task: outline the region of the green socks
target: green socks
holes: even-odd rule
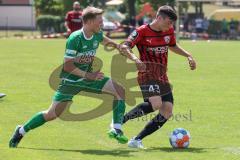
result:
[[[29,121],[25,123],[23,127],[25,131],[26,132],[27,132],[32,129],[34,129],[42,125],[47,121],[45,120],[42,112],[38,112],[40,113],[35,114]]]
[[[121,126],[123,119],[123,118],[125,111],[126,106],[125,105],[125,101],[123,100],[114,100],[113,103],[113,124],[120,124]],[[40,113],[35,114],[30,120],[23,125],[23,128],[25,132],[29,132],[28,131],[36,128],[42,125],[47,121],[45,120],[42,112],[38,112]]]
[[[114,100],[113,103],[113,124],[122,124],[123,118],[125,111],[126,106],[125,105],[125,101],[123,100]]]

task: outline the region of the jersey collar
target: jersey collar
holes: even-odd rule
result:
[[[83,35],[86,40],[92,40],[93,36],[93,35],[89,38],[87,38],[83,29],[82,27],[81,31],[82,30]]]
[[[158,31],[154,30],[150,27],[150,24],[147,24],[148,28],[152,31],[158,33],[162,33],[162,31]]]

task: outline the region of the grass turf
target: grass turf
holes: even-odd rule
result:
[[[106,133],[112,116],[112,113],[87,121],[75,122],[69,122],[58,120],[49,123],[31,132],[25,136],[18,149],[8,149],[8,142],[16,125],[21,124],[37,112],[47,109],[50,104],[54,92],[49,86],[49,77],[53,70],[62,63],[65,44],[65,40],[28,40],[2,39],[0,42],[0,57],[1,61],[0,66],[1,70],[0,79],[0,92],[4,92],[8,95],[0,100],[0,159],[30,160],[33,159],[42,160],[49,159],[53,160],[66,159],[70,160],[81,159],[90,160],[94,159],[98,160],[119,159],[148,159],[175,160],[186,159],[190,160],[215,159],[219,160],[240,159],[239,121],[239,85],[240,75],[238,69],[240,56],[239,51],[240,49],[239,42],[225,41],[213,41],[209,43],[205,41],[198,41],[194,43],[190,41],[182,41],[181,44],[187,50],[192,52],[198,63],[198,67],[196,71],[190,71],[186,59],[180,56],[170,53],[169,60],[169,76],[174,88],[174,95],[175,101],[174,112],[174,116],[161,130],[146,138],[143,142],[148,149],[139,151],[127,148],[127,146],[118,144],[108,138]],[[189,130],[192,138],[189,149],[176,150],[171,148],[168,139],[168,135],[176,127],[182,127]],[[71,110],[74,113],[86,112],[93,109],[101,103],[101,100],[87,97],[77,96],[74,100]],[[144,117],[129,122],[124,126],[125,134],[130,138],[138,133],[144,126],[149,117]],[[101,46],[97,56],[103,59],[103,70],[106,75],[110,75],[112,54],[105,52]],[[142,102],[141,98],[137,98],[137,103]],[[133,77],[137,73],[132,73],[128,76]],[[127,110],[131,109],[132,105],[128,105]],[[133,90],[139,90],[137,87]]]

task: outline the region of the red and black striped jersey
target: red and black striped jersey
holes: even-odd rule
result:
[[[140,56],[141,61],[142,61],[146,64],[147,68],[145,72],[139,72],[138,75],[138,80],[140,84],[150,80],[154,80],[168,82],[168,78],[166,72],[167,72],[168,54],[168,46],[174,46],[176,45],[176,41],[173,28],[171,28],[167,31],[161,32],[163,31],[156,31],[150,28],[150,27],[149,23],[148,25],[143,25],[138,28],[134,31],[133,31],[125,42],[125,44],[132,48],[136,45],[138,49]]]

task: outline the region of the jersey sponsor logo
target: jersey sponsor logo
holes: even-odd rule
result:
[[[138,32],[135,30],[130,34],[129,39],[133,41],[138,37]]]
[[[166,36],[165,35],[164,40],[168,45],[170,41],[170,36]]]
[[[159,47],[147,47],[146,50],[148,51],[152,51],[156,53],[157,54],[162,54],[167,53],[168,49],[168,47],[166,46],[163,46]]]
[[[77,56],[79,57],[82,56],[86,56],[84,55],[89,56],[95,56],[96,52],[96,50],[89,50],[91,51],[82,52],[78,52]]]
[[[76,59],[77,64],[78,63],[83,64],[90,63],[94,60],[94,56],[84,55],[80,56]]]

